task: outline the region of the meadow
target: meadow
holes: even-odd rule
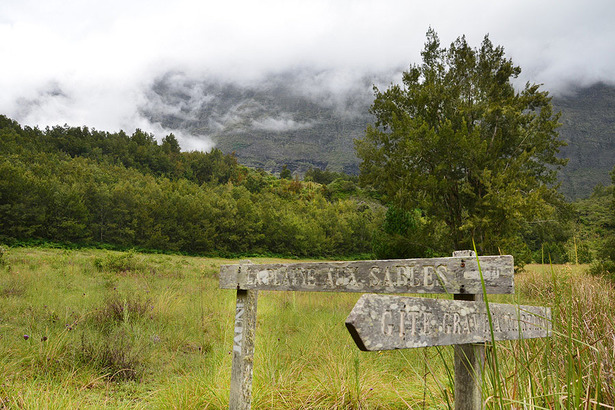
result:
[[[224,408],[228,406],[235,292],[218,289],[219,266],[236,260],[97,250],[70,250],[35,248],[2,248],[0,262],[0,408],[40,409],[157,408]],[[449,409],[453,404],[452,347],[378,352],[359,352],[343,323],[360,295],[335,293],[260,292],[254,370],[253,409],[339,408],[372,409]],[[528,265],[515,276],[516,294],[489,298],[495,302],[543,305],[553,308],[554,333],[552,338],[504,342],[488,347],[487,367],[482,382],[488,408],[574,409],[615,408],[615,289],[611,281],[586,274],[587,265]],[[270,258],[252,258],[253,263],[282,261]]]

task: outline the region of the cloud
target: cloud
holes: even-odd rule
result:
[[[214,78],[246,85],[265,81],[269,76],[305,68],[313,75],[297,86],[297,91],[335,106],[336,95],[363,87],[369,95],[372,85],[360,83],[367,77],[386,83],[392,81],[394,73],[419,60],[427,28],[431,25],[439,34],[444,45],[465,33],[470,44],[478,45],[487,32],[495,44],[504,46],[508,56],[523,69],[522,80],[543,83],[548,90],[559,92],[573,85],[588,85],[598,81],[615,82],[615,27],[612,23],[615,7],[613,0],[506,0],[497,2],[441,0],[414,2],[399,0],[267,0],[259,1],[237,0],[216,1],[106,0],[3,0],[0,6],[0,54],[4,57],[0,69],[0,112],[29,125],[85,125],[111,131],[123,129],[129,132],[137,127],[164,135],[175,130],[148,123],[142,114],[144,107],[148,107],[156,80],[169,73],[180,72],[193,80],[184,90],[194,106],[207,104],[208,93],[197,87],[201,78]],[[191,106],[170,106],[166,104],[171,113],[188,118],[193,114]],[[200,137],[185,134],[181,139],[182,146]],[[297,126],[288,120],[278,119],[277,126]]]
[[[251,127],[258,130],[278,132],[286,132],[304,129],[308,129],[314,126],[315,122],[313,121],[298,122],[291,118],[286,113],[277,118],[271,118],[271,117],[260,120],[253,120],[251,123]]]

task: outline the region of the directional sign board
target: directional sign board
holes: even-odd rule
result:
[[[480,272],[476,257],[456,257],[340,262],[313,262],[309,263],[222,265],[220,272],[220,288],[227,289],[256,290],[301,291],[396,293],[432,293],[471,294],[482,293],[481,274],[484,281],[487,293],[509,294],[514,292],[513,285],[514,265],[512,256],[480,256]]]
[[[400,349],[431,346],[476,343],[491,341],[493,332],[493,340],[509,340],[527,338],[548,337],[551,333],[551,308],[490,303],[491,327],[485,302],[476,302],[453,300],[417,298],[388,295],[365,294],[360,298],[346,320],[346,325],[359,349],[365,351]]]

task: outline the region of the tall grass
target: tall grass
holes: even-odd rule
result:
[[[612,408],[615,401],[615,389],[613,367],[615,363],[615,331],[613,326],[615,314],[615,289],[612,282],[606,279],[584,274],[584,268],[565,266],[531,265],[515,277],[518,291],[515,302],[548,306],[552,308],[553,322],[553,335],[549,338],[499,342],[488,348],[486,374],[483,390],[487,408],[576,409]]]
[[[4,250],[0,275],[0,408],[224,408],[228,406],[235,292],[218,289],[219,265],[230,260],[98,251],[70,251],[20,248]],[[452,348],[446,347],[380,352],[358,352],[343,323],[360,295],[348,294],[284,292],[260,292],[253,385],[253,408],[262,409],[350,409],[450,408],[454,401]],[[615,402],[614,345],[615,290],[611,282],[566,266],[547,267],[532,264],[516,276],[517,296],[489,296],[492,301],[550,306],[553,310],[554,334],[552,338],[496,343],[488,352],[483,391],[488,408],[547,408],[551,409],[608,408]],[[257,263],[275,260],[253,259]]]
[[[615,364],[615,287],[612,281],[605,278],[586,275],[567,266],[562,268],[536,269],[523,277],[523,293],[526,297],[541,301],[553,307],[554,336],[548,340],[542,356],[545,368],[542,386],[537,387],[544,397],[557,397],[558,408],[596,408],[613,406],[615,402],[614,368]]]

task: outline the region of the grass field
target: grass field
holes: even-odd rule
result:
[[[236,261],[192,257],[86,250],[82,251],[24,248],[7,250],[0,259],[0,408],[50,409],[81,408],[226,408],[228,404],[235,292],[218,289],[219,265]],[[390,409],[449,408],[453,403],[452,348],[431,348],[384,352],[358,352],[343,323],[360,294],[260,292],[259,301],[253,389],[253,409],[335,408]],[[493,301],[551,306],[554,318],[553,338],[499,343],[487,349],[489,366],[483,381],[485,397],[490,408],[612,408],[615,398],[615,291],[612,282],[584,274],[584,266],[559,266],[531,265],[516,276],[516,295],[493,297]],[[269,262],[273,259],[254,258],[253,263]]]

